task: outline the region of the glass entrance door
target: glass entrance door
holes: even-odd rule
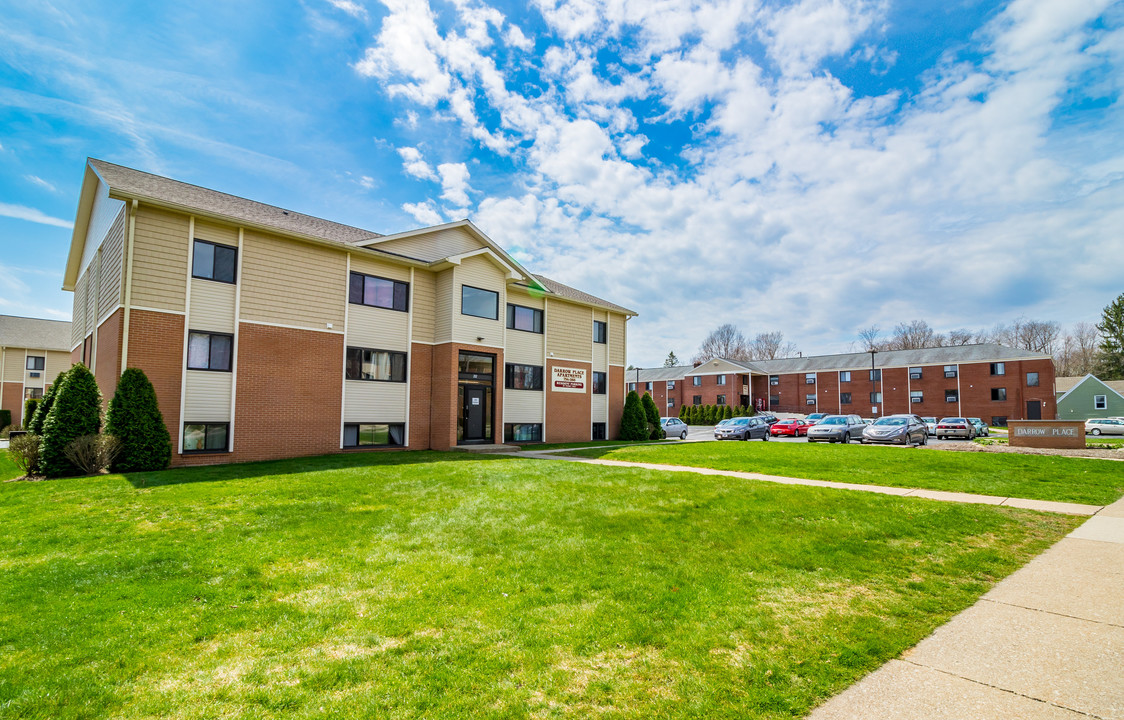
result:
[[[494,404],[495,356],[477,353],[461,352],[458,359],[458,415],[457,442],[463,444],[494,442]]]

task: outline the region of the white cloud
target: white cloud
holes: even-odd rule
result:
[[[359,183],[362,188],[369,190],[375,188],[375,181],[373,177],[369,176],[361,176]]]
[[[407,174],[420,179],[433,180],[437,178],[432,168],[423,158],[420,151],[414,147],[404,147],[398,148],[398,152],[403,161],[403,168]]]
[[[505,38],[506,44],[524,51],[528,51],[532,50],[534,46],[534,42],[524,34],[520,28],[514,25],[509,25]]]
[[[72,229],[74,224],[72,222],[49,216],[37,209],[29,207],[4,203],[0,203],[0,216],[8,217],[51,226]]]
[[[467,208],[470,203],[468,193],[471,189],[468,183],[469,177],[469,172],[465,163],[445,163],[437,166],[437,170],[440,176],[443,191],[441,197],[459,208]]]
[[[766,34],[770,57],[787,75],[807,73],[818,65],[824,58],[843,55],[885,10],[882,4],[860,0],[803,0],[784,7],[765,20]]]
[[[407,203],[402,205],[402,209],[409,214],[419,223],[423,226],[430,226],[443,223],[444,219],[429,201],[421,203]]]
[[[53,193],[57,191],[56,187],[49,182],[35,175],[25,175],[24,179],[36,186],[47,190]]]
[[[350,0],[327,0],[331,5],[340,10],[358,19],[366,21],[368,18],[368,14],[366,8],[359,4]]]

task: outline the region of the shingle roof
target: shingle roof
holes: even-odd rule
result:
[[[536,279],[542,283],[549,291],[562,297],[583,303],[603,307],[621,313],[636,316],[636,312],[568,286],[541,275],[535,275]]]
[[[639,369],[639,380],[637,380],[637,369],[625,371],[625,382],[662,382],[672,380],[678,380],[684,378],[686,373],[694,369],[691,365],[680,366]]]
[[[141,171],[91,158],[89,163],[112,190],[122,194],[188,208],[290,233],[348,244],[381,237],[379,233],[326,220]]]
[[[19,347],[32,349],[69,351],[71,340],[71,323],[66,321],[49,320],[0,315],[0,346],[9,347]]]
[[[1065,377],[1055,377],[1055,389],[1056,393],[1063,393],[1067,392],[1084,380],[1088,376],[1065,376]],[[1124,395],[1124,380],[1106,381],[1101,380],[1104,384],[1120,394]]]

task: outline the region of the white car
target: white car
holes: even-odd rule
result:
[[[665,417],[661,419],[661,425],[665,433],[665,437],[669,439],[677,436],[680,440],[686,440],[688,433],[688,425],[678,418],[674,417]]]
[[[1112,418],[1105,418],[1101,419],[1090,419],[1085,422],[1085,430],[1087,435],[1124,435],[1124,420]]]

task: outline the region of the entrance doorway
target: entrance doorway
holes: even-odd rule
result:
[[[485,444],[494,442],[494,405],[495,355],[467,352],[461,351],[458,358],[458,411],[457,444]]]
[[[1027,406],[1027,420],[1042,420],[1042,415],[1041,413],[1042,401],[1027,401],[1026,408]]]

